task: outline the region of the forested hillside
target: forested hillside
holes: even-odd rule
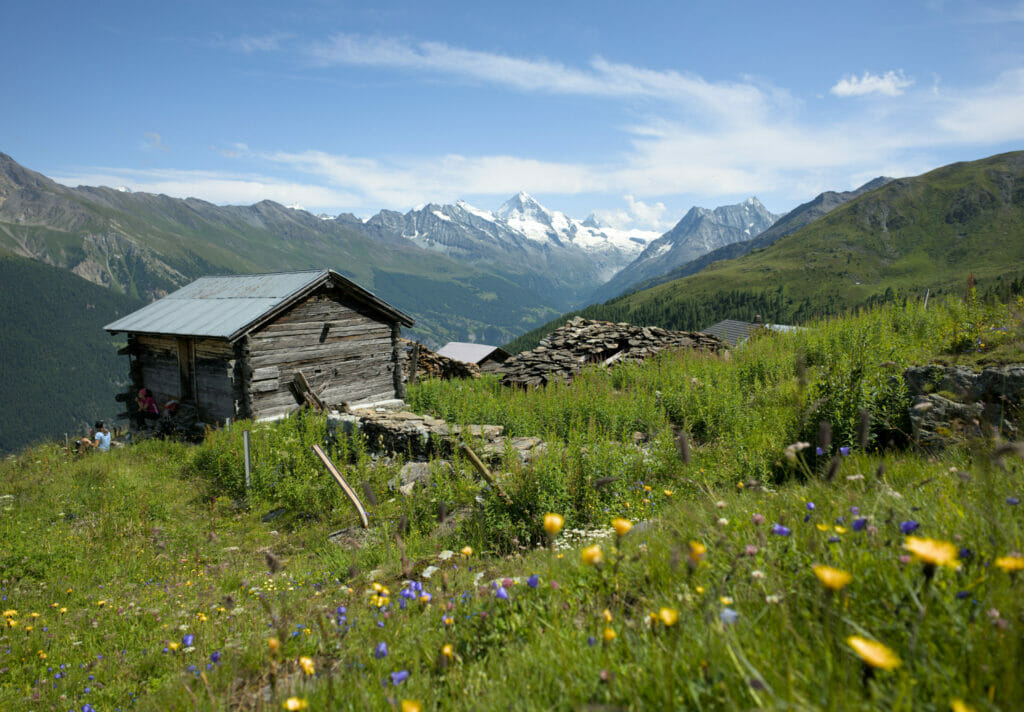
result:
[[[0,331],[0,403],[0,452],[8,452],[45,438],[62,438],[64,433],[81,433],[87,425],[100,418],[110,421],[122,409],[113,397],[127,379],[127,360],[116,355],[116,342],[101,327],[140,306],[138,301],[90,283],[67,271],[22,258],[0,256],[0,302],[3,306],[5,328]]]

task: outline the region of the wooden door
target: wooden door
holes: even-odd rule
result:
[[[181,400],[190,400],[198,406],[195,361],[195,341],[190,338],[177,338],[177,343]]]

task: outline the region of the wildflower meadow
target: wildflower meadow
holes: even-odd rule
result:
[[[1018,710],[1024,708],[1024,466],[1020,449],[993,436],[934,451],[914,441],[907,414],[911,403],[899,373],[912,364],[1020,360],[1022,325],[1016,306],[932,302],[886,306],[750,341],[727,356],[667,352],[645,363],[586,369],[573,383],[529,391],[504,389],[492,376],[475,381],[427,381],[410,388],[409,408],[460,423],[502,424],[508,434],[540,437],[547,445],[534,463],[521,463],[511,451],[495,470],[503,493],[477,480],[468,462],[433,463],[431,480],[404,493],[392,488],[403,456],[379,456],[357,435],[329,435],[323,416],[305,412],[276,423],[236,423],[195,445],[156,440],[76,459],[56,444],[36,446],[0,463],[0,709],[108,712],[119,710],[633,710]],[[371,528],[361,532],[356,514],[310,450],[321,443],[367,500]],[[246,488],[242,458],[242,430],[253,434],[252,474]]]

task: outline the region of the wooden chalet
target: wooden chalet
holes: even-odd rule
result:
[[[214,423],[243,418],[270,419],[282,416],[302,405],[306,386],[325,403],[356,405],[405,398],[404,374],[399,361],[401,326],[413,326],[414,320],[331,269],[285,273],[204,277],[104,327],[110,333],[126,332],[129,344],[121,352],[130,356],[131,399],[141,387],[151,390],[160,405],[172,398],[195,406],[200,421]]]

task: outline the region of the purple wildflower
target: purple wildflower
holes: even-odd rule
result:
[[[386,642],[380,642],[376,647],[374,651],[374,657],[377,659],[382,659],[388,655],[388,650]]]
[[[843,446],[839,448],[839,451],[842,456],[849,456],[852,449],[848,446]]]
[[[840,537],[838,536],[834,535],[829,537],[828,542],[831,544],[839,543],[840,541]]]
[[[1011,496],[1006,498],[1006,503],[1010,505],[1018,505],[1020,502],[1020,497]]]
[[[817,456],[822,456],[826,453],[822,447],[818,446],[815,450]]]
[[[402,683],[409,677],[410,673],[406,670],[399,670],[394,672],[390,673],[390,677],[392,684],[396,686]]]
[[[503,586],[499,586],[496,590],[495,594],[498,599],[506,600],[509,598],[507,590]]]
[[[816,506],[814,502],[808,501],[806,505],[807,510],[811,511],[815,511]]]
[[[960,600],[966,599],[970,596],[970,592],[966,590],[960,590],[955,594],[957,599]]]
[[[595,637],[591,636],[589,636],[587,640],[587,644],[592,647],[596,645],[597,641]]]
[[[539,575],[535,574],[530,576],[527,581],[527,585],[532,588],[537,588],[539,584]]]
[[[851,512],[849,513],[856,515],[860,513],[860,510],[858,506],[851,506],[849,511]]]
[[[867,519],[862,517],[853,520],[852,525],[853,530],[859,532],[865,529],[867,524]]]
[[[723,624],[728,625],[734,624],[738,620],[739,614],[738,612],[730,608],[726,607],[720,612],[719,617]]]
[[[222,658],[220,651],[214,650],[210,656],[211,662],[215,663],[219,663]]]
[[[964,547],[959,550],[958,555],[958,559],[965,561],[969,560],[974,557],[974,553],[971,549]]]
[[[183,647],[192,647],[194,643],[194,635],[190,633],[183,635],[182,642]]]
[[[905,534],[909,534],[917,530],[920,525],[918,521],[912,520],[907,520],[900,523],[900,528],[901,532]]]
[[[780,536],[788,536],[791,534],[791,530],[787,527],[778,523],[774,523],[771,529],[771,533]]]

